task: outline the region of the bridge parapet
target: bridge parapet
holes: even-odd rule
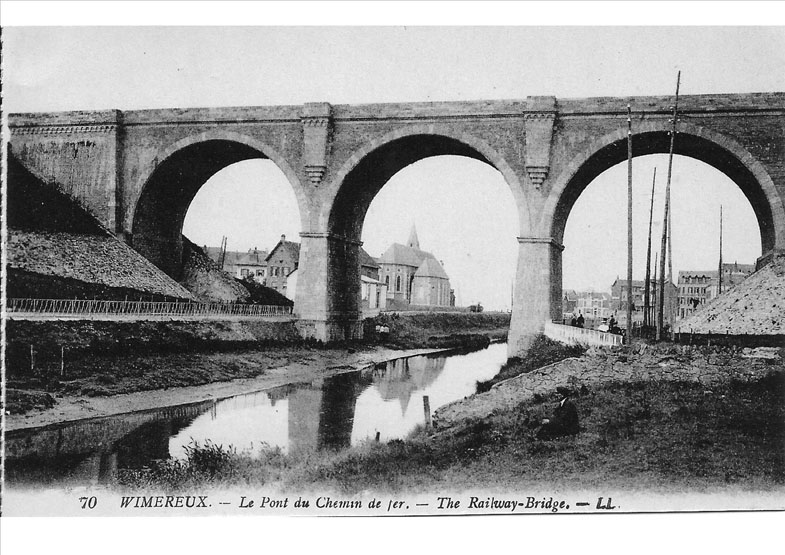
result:
[[[622,343],[622,336],[600,331],[558,324],[551,322],[545,322],[544,334],[553,340],[568,344],[582,344],[592,346],[620,346]]]

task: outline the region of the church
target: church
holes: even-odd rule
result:
[[[427,306],[450,306],[452,297],[449,278],[442,265],[432,253],[421,250],[415,226],[413,224],[407,244],[393,243],[378,260],[380,268],[380,278],[387,286],[388,308],[402,307],[406,305]]]

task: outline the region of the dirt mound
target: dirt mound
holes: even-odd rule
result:
[[[202,302],[249,302],[251,296],[248,290],[230,275],[222,270],[204,253],[202,249],[183,236],[183,255],[184,261],[182,278],[180,283]]]
[[[244,280],[241,283],[250,293],[252,303],[266,305],[289,306],[293,306],[293,301],[289,299],[284,295],[273,289],[252,281]]]
[[[683,332],[690,331],[699,334],[718,334],[727,333],[732,335],[753,334],[761,334],[770,335],[785,334],[785,256],[777,256],[766,266],[751,275],[744,281],[715,299],[689,317],[677,322],[675,326]]]
[[[26,275],[35,277],[39,286],[37,294],[23,283],[9,283],[9,290],[20,290],[31,296],[62,298],[63,291],[56,290],[66,281],[81,284],[80,291],[84,294],[92,293],[98,298],[117,298],[117,294],[104,296],[105,291],[124,292],[139,292],[143,294],[188,299],[193,298],[190,293],[138,253],[121,241],[112,236],[63,232],[20,230],[8,228],[7,263],[10,277],[18,277],[24,283]]]

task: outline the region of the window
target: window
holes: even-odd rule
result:
[[[390,281],[390,277],[391,276],[387,275],[385,277],[385,284],[389,289]]]
[[[246,268],[242,268],[240,271],[241,277],[245,278],[246,277],[249,275],[249,270]]]
[[[395,290],[398,292],[402,291],[401,290],[401,277],[400,275],[396,277],[395,286]]]

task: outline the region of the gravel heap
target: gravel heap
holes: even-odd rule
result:
[[[222,270],[198,247],[189,241],[184,240],[184,261],[183,275],[180,283],[197,297],[200,301],[209,302],[250,302],[250,293],[246,288],[226,272]]]
[[[24,231],[8,229],[7,262],[9,268],[50,276],[73,279],[115,288],[133,289],[142,292],[186,299],[193,299],[191,293],[126,244],[114,237],[89,234],[37,231]]]
[[[768,335],[785,334],[785,256],[778,256],[770,263],[753,274],[732,289],[722,294],[689,317],[677,322],[675,327],[683,332],[690,330],[694,333],[707,334],[759,334]]]

